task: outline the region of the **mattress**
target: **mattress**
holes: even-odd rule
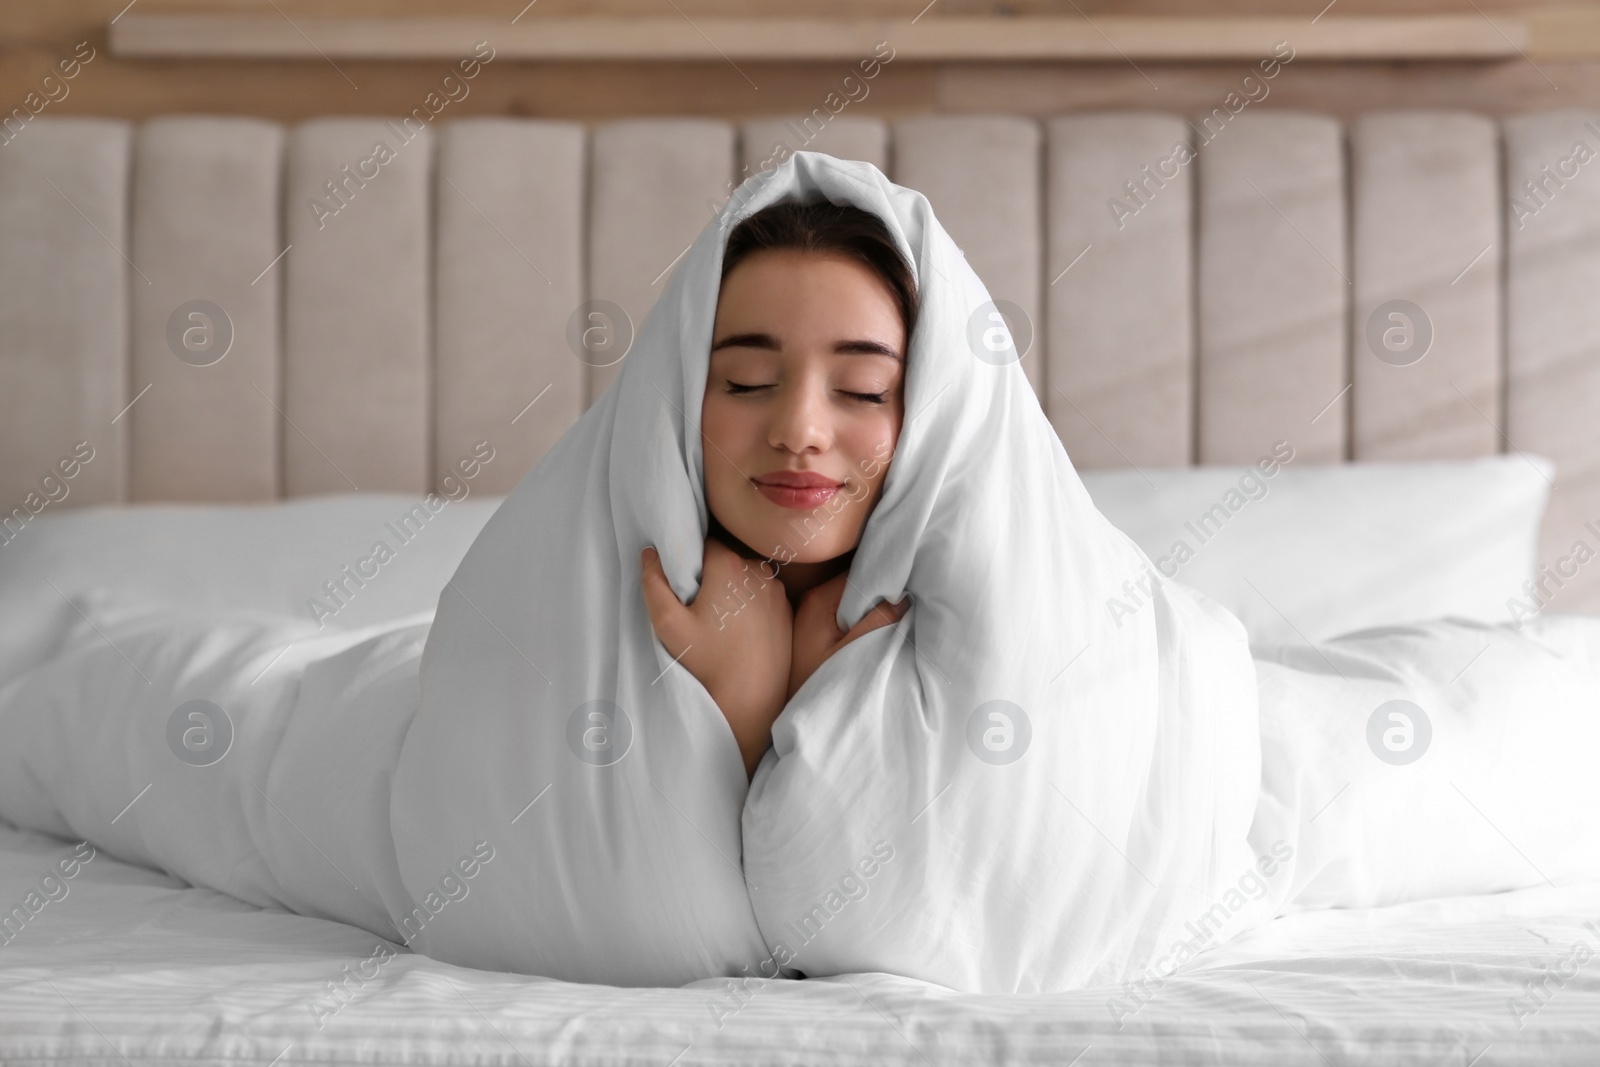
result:
[[[1158,986],[1089,989],[1046,996],[974,996],[887,974],[856,974],[799,981],[701,981],[679,988],[617,988],[466,969],[440,963],[343,924],[268,910],[96,853],[24,922],[7,929],[0,950],[0,1059],[7,1067],[198,1064],[497,1064],[688,1065],[701,1064],[1402,1064],[1593,1064],[1600,1051],[1600,882],[1416,902],[1397,907],[1293,913],[1202,954]],[[0,825],[0,903],[19,907],[60,859],[88,854],[71,842]]]

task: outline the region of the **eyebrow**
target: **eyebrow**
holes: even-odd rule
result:
[[[836,342],[833,350],[835,354],[860,354],[889,356],[897,361],[902,361],[902,356],[893,347],[878,341],[867,339],[854,339]],[[746,347],[778,351],[782,348],[772,335],[760,332],[750,332],[727,336],[711,347],[712,353],[727,347]]]

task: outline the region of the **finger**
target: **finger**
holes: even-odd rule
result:
[[[879,602],[852,628],[841,643],[846,643],[873,630],[895,623],[904,616],[910,605],[910,598],[907,594],[897,603]]]
[[[658,636],[673,625],[680,612],[687,611],[668,582],[658,554],[653,546],[643,550],[641,557],[641,584],[646,605],[653,627]]]

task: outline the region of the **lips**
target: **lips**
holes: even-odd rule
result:
[[[842,488],[843,483],[822,474],[814,472],[779,470],[751,479],[760,492],[771,501],[785,507],[798,509],[815,507],[827,501]]]
[[[840,481],[815,472],[780,470],[754,478],[757,483],[792,488],[800,488],[804,489],[828,487],[836,488],[842,485]]]

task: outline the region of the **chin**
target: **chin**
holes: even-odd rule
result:
[[[792,553],[791,563],[821,563],[835,559],[853,550],[859,542],[859,532],[854,532],[850,536],[814,537],[808,541],[803,534],[789,529],[784,536],[778,536],[772,543],[775,552],[781,545],[786,553]]]
[[[854,540],[844,544],[841,539],[816,537],[808,541],[784,524],[737,522],[724,525],[724,529],[743,546],[761,557],[784,563],[820,563],[836,558],[854,548]]]
[[[835,559],[851,550],[854,545],[828,546],[819,546],[813,543],[796,553],[794,557],[787,562],[794,564],[803,564],[822,563]]]

